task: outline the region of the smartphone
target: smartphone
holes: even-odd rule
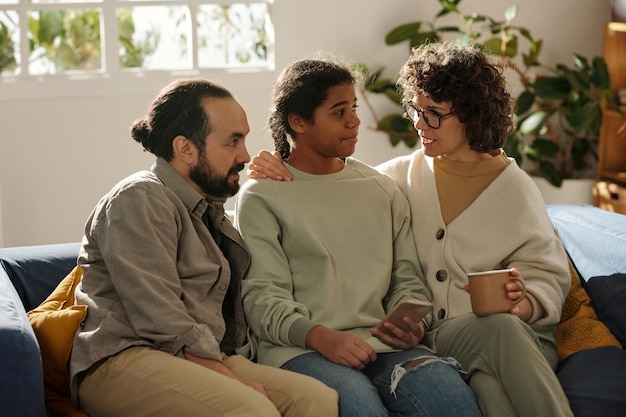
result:
[[[433,306],[430,302],[418,300],[403,300],[397,305],[384,318],[374,327],[395,337],[389,330],[383,326],[383,323],[388,321],[392,323],[396,326],[406,331],[410,330],[406,324],[402,320],[403,316],[408,316],[417,322],[421,321],[427,314],[433,310]]]

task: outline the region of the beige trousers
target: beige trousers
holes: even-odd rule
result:
[[[81,408],[92,417],[117,417],[122,416],[145,417],[281,417],[334,417],[338,415],[338,396],[336,392],[315,379],[280,369],[256,364],[239,355],[224,357],[224,364],[239,378],[256,382],[263,385],[270,399],[238,381],[181,358],[146,347],[138,347],[128,349],[110,358],[85,376],[79,386],[79,400]]]

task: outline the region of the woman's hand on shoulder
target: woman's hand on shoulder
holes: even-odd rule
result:
[[[279,181],[290,181],[292,178],[291,173],[283,166],[280,154],[275,151],[271,153],[265,150],[261,150],[256,156],[254,156],[249,164],[246,173],[249,178],[260,179],[268,178]]]

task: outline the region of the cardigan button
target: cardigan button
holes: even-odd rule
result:
[[[440,320],[445,318],[446,314],[445,308],[444,310],[443,308],[438,311],[438,319],[440,319]]]
[[[439,240],[443,239],[443,238],[445,235],[445,230],[441,228],[437,230],[436,235],[436,239]]]
[[[440,270],[436,272],[436,279],[440,282],[442,282],[446,280],[447,278],[447,272],[444,270]]]

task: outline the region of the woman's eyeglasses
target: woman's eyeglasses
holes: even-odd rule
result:
[[[438,129],[441,125],[441,120],[446,117],[455,113],[452,111],[445,114],[441,114],[433,110],[423,110],[416,107],[411,103],[403,103],[404,110],[404,114],[403,116],[409,120],[414,124],[422,117],[428,126],[433,129]]]

